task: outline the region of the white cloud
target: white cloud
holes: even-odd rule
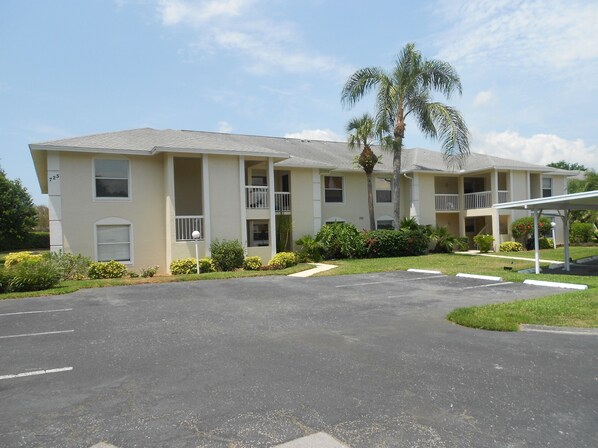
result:
[[[232,132],[233,128],[231,124],[225,121],[222,121],[218,122],[218,131],[216,132],[223,133],[228,133]]]
[[[344,77],[352,71],[352,67],[342,63],[335,59],[303,48],[302,38],[293,23],[282,20],[273,20],[251,7],[258,2],[251,0],[197,1],[181,0],[160,0],[157,10],[162,24],[166,26],[190,26],[196,31],[196,40],[189,44],[189,49],[197,54],[212,54],[224,50],[247,59],[246,69],[255,73],[266,73],[281,70],[292,73],[323,72],[335,73]]]
[[[486,90],[488,91],[482,91],[478,93],[474,99],[473,103],[474,107],[480,107],[484,105],[488,104],[494,100],[494,95],[492,91],[490,90]]]
[[[561,70],[573,67],[578,63],[598,60],[598,26],[598,2],[578,0],[478,0],[473,2],[469,0],[439,0],[437,11],[450,27],[448,31],[440,36],[438,45],[441,49],[438,58],[475,64],[494,62],[502,66],[507,63],[520,69],[524,67],[535,67],[553,70]]]
[[[344,140],[331,130],[329,129],[314,129],[310,130],[303,130],[299,132],[292,133],[288,133],[283,136],[286,138],[291,138],[307,140],[333,141],[342,141]]]
[[[535,134],[530,137],[526,137],[512,131],[484,133],[474,132],[472,134],[472,148],[475,152],[542,165],[563,160],[572,163],[579,163],[598,170],[598,145],[586,145],[582,139],[568,140],[552,134]]]

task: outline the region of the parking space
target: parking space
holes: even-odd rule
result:
[[[67,296],[0,301],[0,337],[0,362],[0,375],[49,371],[35,376],[12,376],[0,381],[0,446],[33,446],[90,447],[102,442],[118,447],[271,447],[319,432],[351,448],[381,446],[527,446],[596,446],[598,417],[595,367],[598,363],[598,338],[550,334],[485,332],[459,327],[443,319],[455,307],[543,296],[560,292],[555,289],[432,274],[399,271],[375,274],[313,278],[271,277],[83,290]]]

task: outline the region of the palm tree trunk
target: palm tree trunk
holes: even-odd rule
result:
[[[392,191],[392,197],[394,205],[394,225],[395,229],[399,229],[399,224],[401,219],[400,194],[401,172],[401,162],[402,144],[398,144],[398,148],[393,148],[393,168]]]
[[[368,173],[366,177],[367,177],[367,182],[368,204],[369,218],[370,226],[370,230],[376,230],[375,222],[374,207],[373,192],[372,177],[371,173]]]

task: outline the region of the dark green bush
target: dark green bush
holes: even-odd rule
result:
[[[366,256],[374,258],[383,257],[414,256],[425,254],[429,244],[429,239],[422,228],[412,230],[407,227],[403,230],[376,230],[364,233],[363,238],[366,254]]]
[[[365,249],[361,235],[359,231],[353,224],[347,223],[335,223],[329,224],[322,227],[316,236],[316,240],[322,245],[322,254],[325,259],[358,258],[365,254]]]
[[[108,262],[95,262],[90,265],[88,271],[88,278],[94,279],[123,278],[127,273],[127,269],[125,265],[116,261],[112,260]]]
[[[296,245],[299,246],[299,250],[297,254],[299,261],[304,262],[309,261],[318,262],[322,260],[324,248],[321,242],[309,235],[305,235],[296,241]]]
[[[49,232],[31,232],[22,240],[13,240],[9,241],[5,240],[0,241],[0,251],[7,251],[29,249],[50,249],[50,239]]]
[[[48,259],[39,261],[27,260],[19,263],[9,268],[4,269],[3,278],[2,282],[7,284],[6,291],[15,292],[37,291],[51,288],[60,282],[60,271],[57,265]]]
[[[440,253],[451,253],[456,250],[462,250],[464,249],[462,244],[458,237],[451,235],[447,226],[438,226],[434,228],[430,228],[427,232],[430,238],[434,244],[434,248],[431,252]]]
[[[204,257],[206,258],[200,258],[199,261],[200,269],[200,273],[206,273],[215,272],[216,270],[213,259],[208,257]]]
[[[8,291],[10,276],[6,269],[0,267],[0,293],[3,293]]]
[[[231,271],[235,269],[243,267],[244,255],[244,250],[241,244],[238,240],[215,240],[210,244],[211,255],[214,262],[219,270],[224,271]]]
[[[570,242],[575,243],[587,243],[595,240],[594,235],[596,230],[596,226],[592,223],[580,222],[573,222],[570,226]]]

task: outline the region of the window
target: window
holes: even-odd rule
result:
[[[113,260],[121,262],[131,262],[131,228],[130,224],[114,224],[110,225],[96,225],[97,249],[97,261],[108,261]]]
[[[392,202],[391,178],[375,178],[376,202],[379,203],[388,203]]]
[[[376,222],[376,226],[378,230],[386,229],[391,230],[395,229],[394,228],[394,224],[392,219],[378,219]]]
[[[551,197],[552,195],[552,178],[547,177],[543,177],[542,180],[542,197]]]
[[[338,217],[334,217],[330,218],[325,221],[325,225],[328,225],[336,223],[345,223],[346,221],[345,219]]]
[[[269,246],[269,222],[266,220],[249,220],[248,223],[249,247]]]
[[[101,199],[129,199],[129,160],[124,160],[94,159],[95,193],[95,197]]]
[[[325,176],[324,179],[325,203],[343,203],[343,178],[339,176]]]

